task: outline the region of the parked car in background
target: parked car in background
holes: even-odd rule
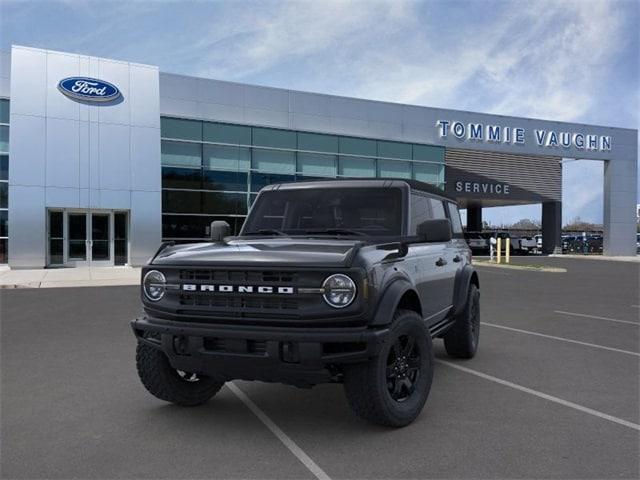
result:
[[[486,254],[489,249],[489,239],[484,237],[480,232],[466,232],[464,236],[470,249],[471,249],[474,254]]]
[[[537,248],[537,240],[533,237],[521,237],[519,240],[519,249],[523,254],[534,253]]]

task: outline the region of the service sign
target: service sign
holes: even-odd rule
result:
[[[94,78],[84,77],[71,77],[60,80],[58,84],[58,89],[66,96],[74,99],[92,102],[109,102],[118,99],[121,95],[120,90],[114,85],[108,82]]]

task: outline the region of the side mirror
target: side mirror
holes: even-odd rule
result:
[[[417,235],[423,242],[449,242],[452,238],[451,220],[445,219],[434,219],[432,220],[427,220],[421,223],[417,227]]]
[[[211,240],[214,242],[222,242],[223,238],[230,235],[230,225],[225,221],[213,221],[210,226],[210,230]]]

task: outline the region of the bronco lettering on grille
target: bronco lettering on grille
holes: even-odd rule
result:
[[[181,290],[191,292],[208,292],[231,293],[247,293],[270,294],[294,294],[295,292],[294,287],[288,286],[280,286],[276,287],[272,286],[233,285],[194,284],[183,284]]]

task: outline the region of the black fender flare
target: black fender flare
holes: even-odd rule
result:
[[[461,314],[466,306],[469,288],[472,283],[476,285],[479,289],[479,281],[477,273],[471,264],[467,264],[456,274],[454,291],[453,316]]]
[[[377,305],[376,311],[370,326],[381,326],[388,325],[391,321],[396,310],[404,294],[411,290],[414,293],[421,307],[420,298],[412,284],[405,277],[396,277],[385,288]]]

